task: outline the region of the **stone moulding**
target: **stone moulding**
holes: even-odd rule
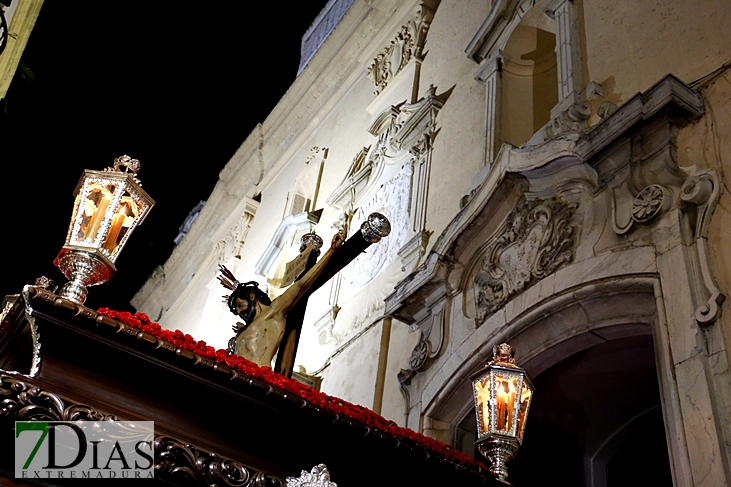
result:
[[[423,51],[429,26],[434,16],[434,9],[422,2],[416,9],[415,14],[412,19],[401,27],[389,44],[378,53],[366,70],[366,75],[375,85],[374,96],[379,95],[386,87],[391,80],[396,77],[413,58],[419,62],[423,59]]]
[[[155,475],[179,480],[184,479],[200,485],[210,485],[272,487],[283,487],[284,482],[265,473],[256,471],[240,463],[203,450],[195,446],[167,436],[155,435],[154,443],[155,457]],[[35,384],[33,380],[19,374],[0,373],[0,418],[7,422],[18,421],[123,421],[116,416],[102,412],[91,406],[71,401]]]
[[[375,144],[365,147],[356,154],[344,178],[327,199],[327,203],[338,209],[356,208],[373,194],[379,183],[384,183],[383,179],[390,175],[384,175],[385,168],[410,159],[416,162],[426,157],[431,150],[430,144],[425,139],[433,139],[436,128],[436,117],[448,98],[449,92],[437,95],[435,86],[430,86],[424,97],[413,104],[402,103],[388,108],[377,116],[367,131],[378,139]]]
[[[573,260],[575,230],[571,220],[578,205],[574,203],[566,203],[554,199],[546,201],[536,200],[523,202],[510,212],[498,235],[489,241],[477,255],[477,260],[473,262],[473,282],[475,295],[476,315],[480,323],[504,305],[510,298]]]
[[[262,255],[257,262],[255,266],[254,273],[258,275],[265,276],[272,268],[283,251],[284,251],[290,237],[296,232],[309,230],[313,222],[313,214],[307,212],[303,212],[295,215],[290,215],[283,219],[275,231],[273,236]]]

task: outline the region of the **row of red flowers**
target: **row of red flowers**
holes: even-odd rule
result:
[[[178,330],[172,331],[162,328],[158,323],[152,322],[146,314],[114,311],[108,308],[100,308],[98,312],[182,348],[224,364],[246,375],[263,381],[288,393],[293,394],[314,404],[322,409],[361,423],[371,428],[398,439],[410,441],[453,462],[478,470],[486,470],[484,466],[472,458],[444,443],[416,432],[410,429],[401,427],[394,422],[386,419],[369,409],[320,392],[295,380],[274,372],[269,367],[260,367],[248,360],[223,349],[216,350],[204,341],[196,341],[193,337]]]

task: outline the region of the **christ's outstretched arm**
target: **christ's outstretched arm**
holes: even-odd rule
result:
[[[280,296],[273,301],[271,305],[273,313],[281,313],[286,315],[309,290],[317,278],[323,271],[334,254],[344,241],[344,234],[341,230],[333,236],[331,247],[305,275],[300,279],[296,281]]]

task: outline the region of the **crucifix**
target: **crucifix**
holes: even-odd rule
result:
[[[290,274],[296,273],[296,268],[303,271],[290,287],[280,296],[272,301],[256,282],[240,283],[225,266],[220,266],[219,281],[232,292],[226,299],[231,312],[245,321],[235,326],[237,334],[229,343],[229,350],[259,365],[268,367],[279,349],[275,371],[290,377],[308,297],[353,260],[368,247],[390,233],[390,224],[387,218],[379,213],[372,213],[353,236],[346,240],[342,230],[333,237],[330,249],[316,262],[322,240],[318,238],[311,238],[303,242],[304,248],[294,266],[290,266]]]

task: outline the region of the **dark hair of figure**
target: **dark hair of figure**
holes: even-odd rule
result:
[[[236,304],[237,297],[246,300],[251,307],[255,304],[250,301],[250,295],[253,293],[256,299],[264,305],[269,307],[271,304],[271,300],[267,294],[258,287],[258,283],[251,281],[240,285],[227,297],[227,303],[230,310],[233,314],[238,316]]]

